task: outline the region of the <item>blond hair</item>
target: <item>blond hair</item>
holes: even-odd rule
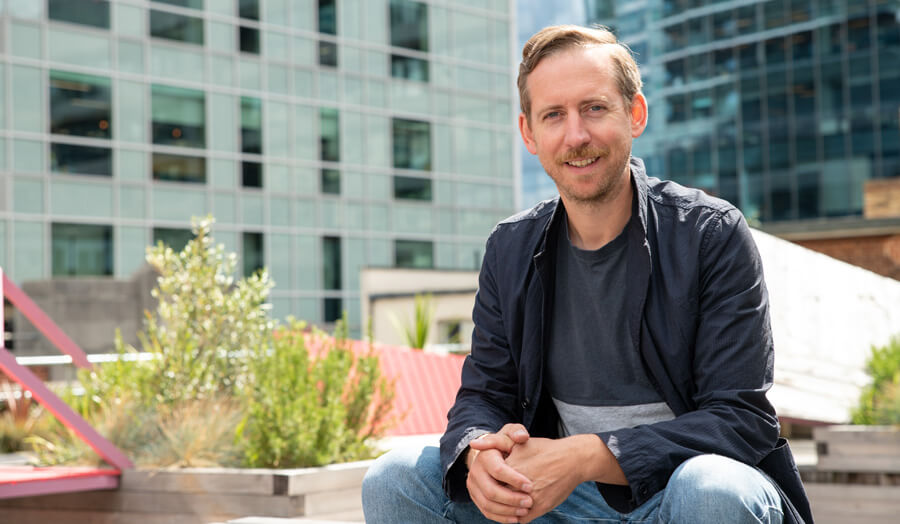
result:
[[[531,37],[523,48],[523,57],[519,67],[519,72],[517,81],[521,110],[530,122],[531,102],[527,87],[527,77],[542,60],[559,52],[576,47],[609,46],[611,58],[614,66],[617,86],[626,103],[630,107],[635,95],[641,91],[642,83],[638,67],[628,47],[617,40],[616,36],[608,29],[604,27],[589,28],[573,25],[559,25],[546,27]]]

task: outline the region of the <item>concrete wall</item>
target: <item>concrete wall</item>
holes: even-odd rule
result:
[[[464,324],[460,332],[462,344],[468,344],[471,339],[471,317],[477,285],[478,273],[474,271],[443,271],[429,270],[366,268],[360,274],[362,316],[364,330],[371,317],[372,333],[376,342],[392,345],[406,345],[404,340],[393,319],[398,319],[401,323],[410,324],[414,316],[415,294],[432,294],[433,315],[427,344],[440,343],[440,325],[445,322],[460,321]]]
[[[870,380],[863,370],[871,345],[885,345],[893,335],[900,335],[900,282],[851,265],[759,231],[753,233],[762,257],[771,303],[772,324],[776,351],[775,366],[776,383],[769,396],[782,416],[839,423],[848,421],[851,408],[856,405],[860,388]]]
[[[108,278],[69,278],[24,282],[21,288],[67,335],[87,353],[114,353],[115,330],[119,327],[126,342],[137,344],[136,333],[142,328],[145,310],[156,311],[155,301],[149,293],[156,284],[156,272],[146,264],[127,281]],[[19,356],[34,355],[57,355],[61,353],[17,310],[14,319],[15,354]]]

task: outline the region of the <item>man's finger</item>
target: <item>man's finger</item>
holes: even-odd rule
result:
[[[490,476],[493,479],[523,493],[530,493],[532,489],[532,483],[530,479],[510,466],[503,460],[503,456],[498,453],[489,450],[479,454],[478,459],[482,459],[480,465]]]

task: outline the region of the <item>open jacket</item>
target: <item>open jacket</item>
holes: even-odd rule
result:
[[[782,492],[785,522],[812,521],[800,479],[786,443],[780,441],[778,420],[765,394],[773,383],[773,343],[761,260],[742,214],[731,204],[677,184],[647,177],[642,160],[630,159],[634,197],[633,215],[628,225],[626,304],[633,345],[622,350],[638,351],[653,385],[677,417],[672,420],[600,433],[628,479],[634,503],[640,505],[665,487],[672,472],[684,461],[696,455],[714,453],[759,467],[775,479]],[[473,315],[475,325],[471,354],[464,363],[460,390],[448,416],[448,427],[440,442],[445,490],[453,501],[468,500],[465,460],[458,460],[471,440],[513,421],[523,424],[532,436],[558,438],[558,415],[543,383],[549,318],[553,310],[555,241],[564,214],[558,197],[497,224],[487,242]]]

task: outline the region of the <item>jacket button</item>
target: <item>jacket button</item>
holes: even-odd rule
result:
[[[529,403],[527,399],[522,401],[521,405],[523,409],[527,408],[527,407]]]

